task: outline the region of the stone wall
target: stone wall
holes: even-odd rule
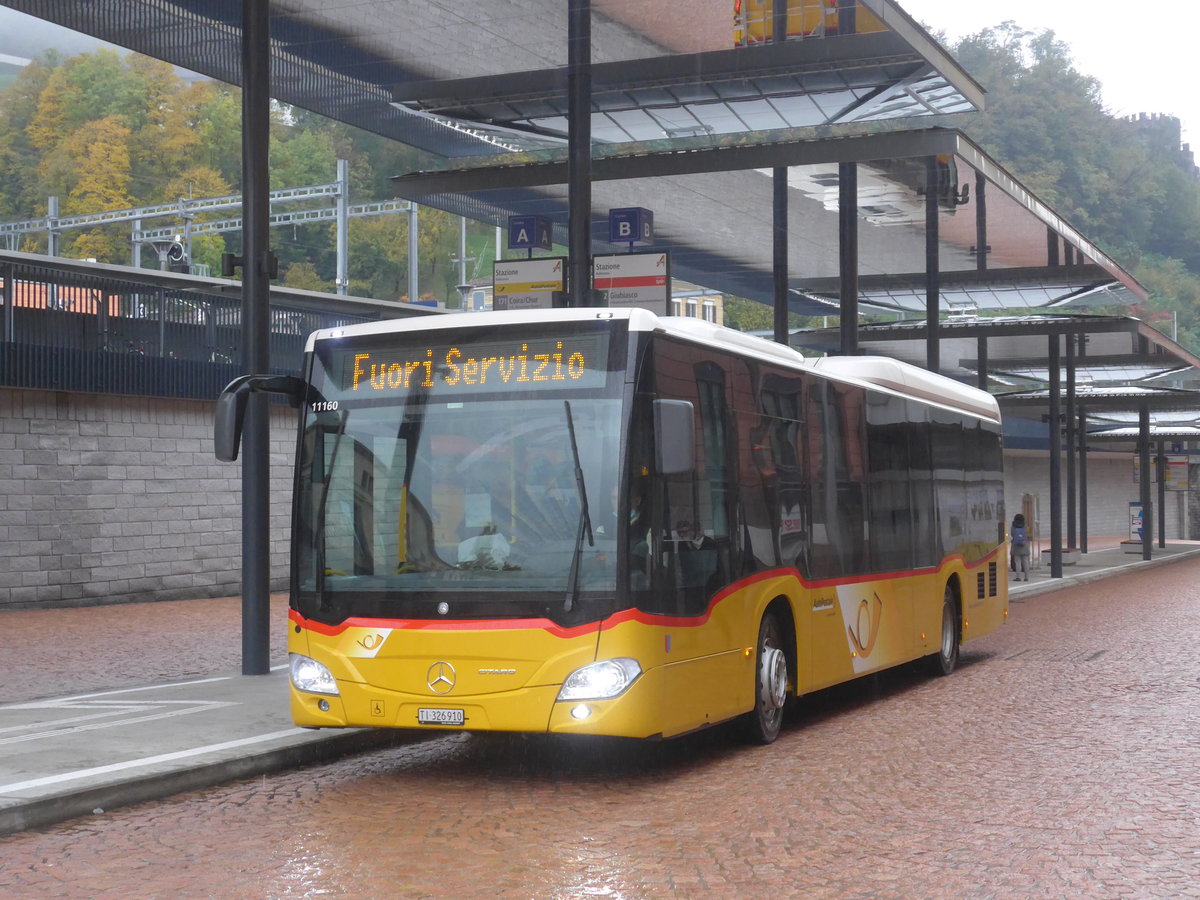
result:
[[[1088,537],[1129,537],[1129,503],[1139,501],[1140,486],[1134,479],[1134,454],[1130,452],[1094,451],[1088,453]],[[1040,513],[1041,539],[1045,544],[1050,538],[1049,463],[1047,454],[1034,451],[1005,451],[1005,499],[1008,521],[1020,509],[1023,494],[1034,496]],[[1166,537],[1170,540],[1189,539],[1188,506],[1193,493],[1168,491],[1166,495]],[[1063,541],[1066,542],[1066,464],[1060,472],[1063,510]],[[1157,504],[1157,484],[1152,487],[1152,503]],[[1155,510],[1154,529],[1158,529],[1158,514]]]
[[[31,390],[0,391],[0,609],[33,606],[44,607],[234,595],[241,591],[240,463],[221,463],[214,457],[212,439],[213,403]],[[272,406],[271,443],[271,588],[286,588],[292,466],[297,414],[289,408]]]

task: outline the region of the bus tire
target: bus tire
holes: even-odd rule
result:
[[[939,646],[938,651],[928,657],[931,671],[934,675],[947,676],[953,672],[958,662],[961,636],[960,621],[957,594],[952,581],[946,583],[943,600]]]
[[[770,744],[777,738],[780,732],[788,696],[788,666],[784,643],[785,630],[776,612],[767,611],[761,620],[756,649],[754,677],[754,707],[744,718],[744,730],[748,741],[758,744]]]

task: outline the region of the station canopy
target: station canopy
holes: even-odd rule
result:
[[[963,382],[986,386],[995,396],[1006,416],[1038,420],[1048,415],[1052,393],[1062,402],[1070,392],[1077,406],[1085,411],[1089,437],[1111,442],[1135,442],[1139,436],[1139,411],[1144,408],[1150,415],[1149,438],[1186,442],[1200,435],[1200,358],[1142,320],[1126,316],[1059,313],[1039,315],[943,318],[939,324],[939,372]],[[919,321],[865,324],[859,327],[859,349],[863,354],[884,356],[923,366],[927,360],[926,323]],[[803,353],[838,353],[839,328],[797,329],[789,335],[790,344]],[[1051,340],[1059,343],[1056,375],[1050,355]]]
[[[607,242],[607,210],[635,206],[654,211],[655,250],[670,250],[673,275],[711,289],[772,304],[772,169],[787,167],[790,309],[801,314],[838,314],[838,174],[840,163],[858,164],[860,311],[870,313],[925,313],[925,193],[938,192],[941,308],[946,313],[1120,306],[1145,298],[1135,281],[958,131],[941,126],[982,107],[986,93],[921,26],[891,0],[819,0],[793,5],[786,41],[772,41],[771,5],[760,0],[592,0],[593,253],[625,251]],[[418,148],[419,171],[395,174],[399,196],[502,227],[510,215],[537,214],[551,219],[556,243],[567,244],[567,5],[563,0],[271,0],[272,95],[285,102]],[[242,3],[230,0],[2,0],[8,6],[226,82],[240,84]],[[937,159],[936,180],[927,185],[926,159]],[[986,202],[986,230],[980,231],[980,200]]]

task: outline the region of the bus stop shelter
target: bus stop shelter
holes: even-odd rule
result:
[[[572,302],[590,304],[590,254],[628,249],[609,243],[605,219],[610,208],[644,207],[654,210],[653,249],[670,252],[673,273],[694,283],[773,306],[776,340],[787,341],[786,312],[839,317],[838,353],[861,353],[861,314],[879,312],[922,321],[926,368],[941,370],[950,315],[1040,309],[1112,308],[1146,298],[1135,280],[960,132],[939,126],[950,116],[983,108],[986,91],[893,0],[840,0],[814,18],[747,2],[746,17],[731,23],[729,6],[705,0],[650,3],[625,0],[529,0],[522,4],[429,5],[415,0],[189,0],[1,0],[5,5],[243,88],[243,248],[229,269],[242,268],[247,372],[269,369],[264,300],[273,262],[268,233],[267,127],[273,98],[410,145],[418,151],[420,172],[395,173],[400,196],[499,226],[514,214],[545,215],[557,241],[569,248]],[[244,535],[265,534],[266,431],[250,425],[244,449]],[[265,647],[266,572],[246,574],[248,646]],[[266,553],[247,542],[245,565]],[[266,653],[256,653],[246,672],[264,667]]]

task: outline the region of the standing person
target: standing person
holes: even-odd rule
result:
[[[1010,531],[1010,536],[1016,580],[1029,581],[1028,569],[1030,554],[1030,548],[1028,532],[1023,514],[1019,513],[1014,516]]]

